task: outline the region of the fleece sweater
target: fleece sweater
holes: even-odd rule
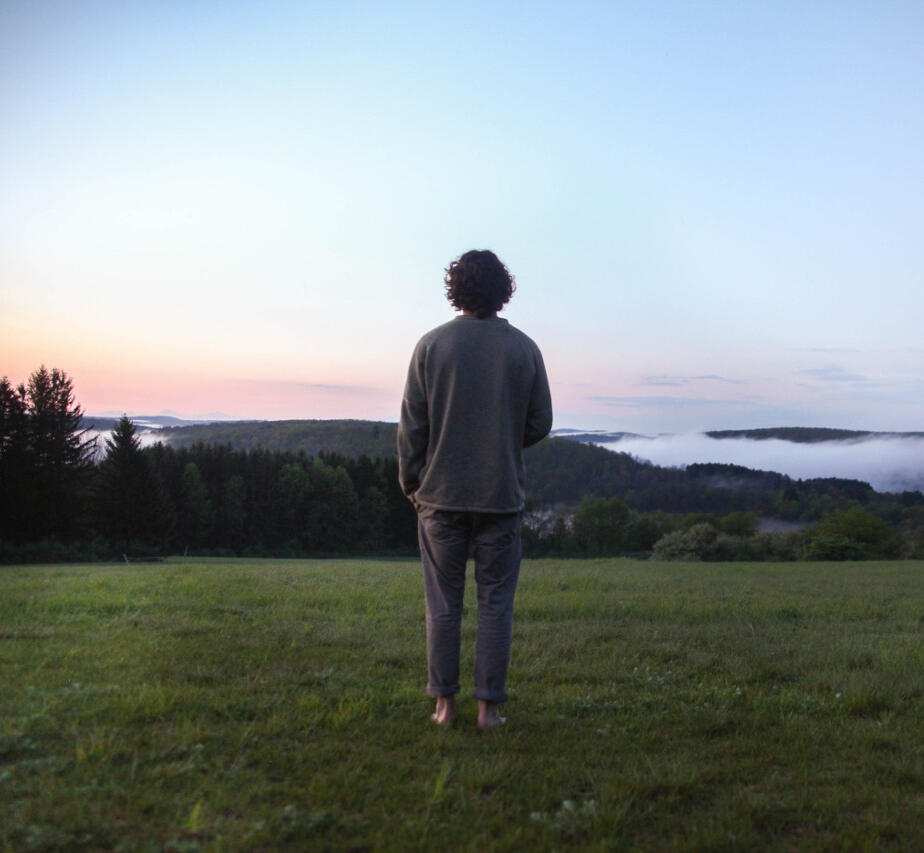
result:
[[[526,335],[498,316],[484,318],[462,315],[424,335],[415,348],[408,371],[397,436],[400,487],[415,505],[450,511],[505,513],[522,511],[525,499],[525,474],[522,451],[548,434],[552,424],[552,405],[547,375],[538,346]]]

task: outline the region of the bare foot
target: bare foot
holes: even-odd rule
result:
[[[506,718],[500,715],[499,706],[498,704],[484,700],[478,700],[479,707],[477,724],[479,729],[484,730],[491,729],[506,723]]]
[[[443,696],[436,699],[436,707],[434,712],[431,716],[431,720],[437,724],[447,726],[452,724],[456,718],[456,705],[454,696]]]

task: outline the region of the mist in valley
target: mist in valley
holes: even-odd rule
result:
[[[924,438],[895,436],[812,443],[799,443],[776,439],[713,438],[701,433],[647,437],[632,436],[602,445],[612,450],[626,453],[661,466],[683,467],[696,463],[721,463],[741,465],[753,469],[780,472],[796,479],[831,477],[855,479],[867,482],[880,492],[899,492],[907,490],[924,490]]]
[[[142,448],[164,441],[164,436],[159,428],[147,428],[137,423],[136,438]],[[107,440],[112,437],[112,430],[100,429],[88,429],[84,436],[85,440],[95,440],[97,449],[96,454],[97,458],[105,457]]]

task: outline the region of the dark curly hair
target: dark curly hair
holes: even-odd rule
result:
[[[445,271],[444,279],[447,299],[458,310],[470,311],[479,318],[485,318],[500,310],[511,298],[516,288],[515,279],[495,254],[488,250],[470,250],[451,262]]]

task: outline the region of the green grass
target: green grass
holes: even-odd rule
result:
[[[462,701],[460,725],[445,731],[427,722],[431,701],[424,694],[423,594],[418,566],[411,562],[187,560],[147,565],[0,567],[0,850],[30,850],[470,850],[924,849],[924,564],[917,562],[833,564],[672,564],[618,560],[525,562],[520,576],[506,728],[478,735],[473,699]],[[475,590],[470,582],[463,650],[464,697],[470,694]]]

